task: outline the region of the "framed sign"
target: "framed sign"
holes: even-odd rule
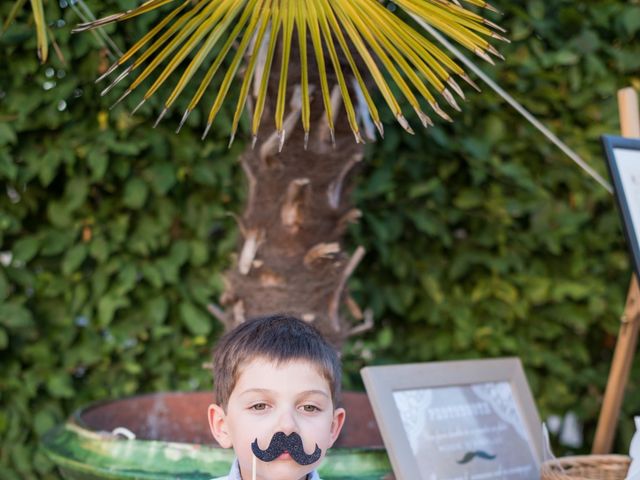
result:
[[[539,470],[542,460],[542,434],[541,423],[519,358],[500,359],[438,362],[362,368],[361,373],[397,479],[403,480],[539,480]]]
[[[623,220],[623,226],[634,265],[636,274],[640,276],[640,249],[639,245],[640,233],[640,139],[634,139],[612,136],[603,136],[602,141],[608,168],[613,183],[616,200]]]

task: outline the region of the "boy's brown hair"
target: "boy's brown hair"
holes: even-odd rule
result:
[[[227,403],[241,372],[242,367],[251,360],[261,357],[279,364],[297,360],[304,360],[316,365],[329,383],[334,407],[337,407],[341,385],[341,365],[336,351],[314,327],[295,317],[284,315],[271,316],[254,318],[243,323],[226,334],[220,339],[214,351],[214,359],[213,372],[216,403],[226,410]]]

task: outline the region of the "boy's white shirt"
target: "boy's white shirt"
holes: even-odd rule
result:
[[[220,477],[210,480],[243,480],[240,474],[239,464],[236,458],[233,463],[230,471],[228,475],[224,477]],[[314,470],[307,475],[307,480],[321,480],[317,472]]]

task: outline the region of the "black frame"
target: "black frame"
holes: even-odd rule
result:
[[[618,208],[622,218],[623,228],[627,242],[632,258],[636,275],[640,276],[640,245],[638,236],[635,231],[640,232],[640,215],[636,220],[635,224],[628,204],[627,193],[624,189],[623,176],[624,172],[621,172],[616,155],[615,149],[631,150],[637,152],[639,167],[640,165],[640,139],[635,139],[609,135],[603,135],[601,139],[609,173],[613,182],[614,194]]]

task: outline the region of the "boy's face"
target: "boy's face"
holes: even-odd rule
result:
[[[311,465],[299,465],[287,453],[270,462],[256,461],[256,478],[262,480],[303,480],[307,474],[318,466],[327,450],[335,441],[343,425],[345,412],[343,408],[334,409],[329,384],[315,365],[307,361],[293,361],[279,365],[263,358],[256,358],[243,367],[229,399],[226,413],[219,405],[210,405],[209,410],[209,420],[212,432],[219,444],[224,448],[233,447],[239,462],[243,480],[251,480],[253,454],[250,446],[256,439],[261,450],[266,450],[275,432],[282,432],[287,435],[293,432],[298,433],[302,439],[304,450],[308,455],[314,451],[316,444],[323,451],[320,459]]]

